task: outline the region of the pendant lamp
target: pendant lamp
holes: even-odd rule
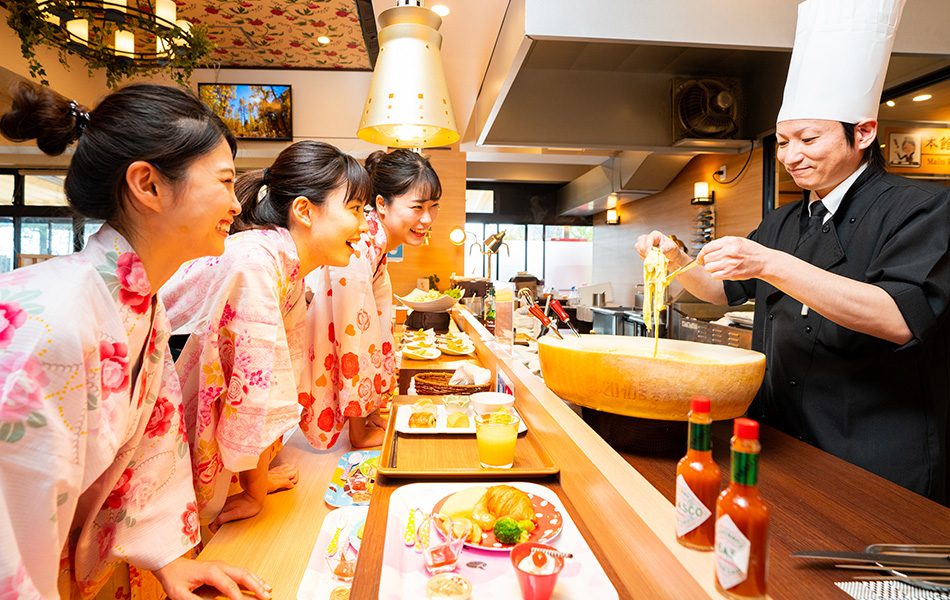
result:
[[[397,0],[397,5],[383,11],[379,16],[379,51],[372,80],[357,134],[364,141],[390,147],[419,148],[451,145],[459,139],[454,113],[448,91],[440,52],[442,37],[438,30],[442,23],[441,17],[422,5],[422,0]]]

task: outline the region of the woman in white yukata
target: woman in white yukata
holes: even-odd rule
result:
[[[382,444],[386,424],[377,411],[397,389],[392,321],[392,287],[387,269],[386,253],[403,244],[415,247],[421,246],[438,213],[441,194],[440,180],[426,157],[410,150],[398,149],[388,153],[376,150],[364,162],[372,180],[372,210],[366,215],[370,232],[361,239],[358,251],[346,267],[317,270],[308,276],[306,282],[313,294],[307,315],[312,351],[311,396],[305,404],[300,427],[315,448],[331,448],[348,420],[350,442],[355,448]]]
[[[175,365],[180,377],[200,521],[213,531],[226,522],[255,515],[261,510],[268,487],[268,466],[284,434],[299,422],[298,387],[307,381],[302,375],[306,360],[304,276],[323,265],[346,265],[367,226],[363,211],[371,189],[368,175],[357,161],[329,144],[302,140],[283,150],[269,168],[240,176],[235,189],[244,209],[234,226],[241,231],[227,238],[224,255],[200,259],[184,265],[160,291],[175,335],[190,334]],[[240,489],[230,490],[233,472],[240,475]]]
[[[91,112],[44,87],[23,82],[12,92],[13,108],[0,119],[0,131],[15,142],[35,139],[42,152],[56,156],[79,139],[64,185],[69,204],[83,216],[106,221],[80,252],[0,275],[0,598],[94,597],[107,582],[116,566],[125,560],[134,568],[153,571],[171,599],[196,598],[189,592],[202,584],[212,584],[234,600],[241,598],[238,583],[267,599],[271,588],[245,569],[182,557],[199,541],[196,503],[182,425],[179,383],[167,351],[168,327],[165,311],[155,293],[183,262],[203,255],[222,254],[228,227],[240,208],[233,191],[235,140],[224,124],[198,99],[179,88],[138,84],[112,92]]]

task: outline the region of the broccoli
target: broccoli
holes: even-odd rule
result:
[[[508,517],[504,517],[496,521],[493,530],[494,535],[499,542],[503,544],[515,544],[523,542],[527,540],[531,531],[534,527],[533,523],[526,521],[530,526],[529,530],[520,523]]]

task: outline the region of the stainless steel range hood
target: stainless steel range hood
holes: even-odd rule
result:
[[[700,0],[511,0],[473,112],[474,134],[466,134],[481,146],[552,147],[623,151],[619,158],[611,160],[566,186],[562,212],[587,214],[604,209],[607,194],[620,191],[624,200],[662,190],[692,155],[705,152],[742,152],[749,148],[749,141],[771,131],[780,105],[794,33],[798,0],[726,0],[716,3]],[[950,64],[950,45],[940,24],[950,23],[950,3],[945,0],[914,0],[905,7],[885,87],[891,87]],[[736,82],[742,100],[739,130],[728,139],[682,137],[674,130],[673,91],[676,80],[699,78]]]

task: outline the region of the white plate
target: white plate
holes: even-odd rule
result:
[[[457,356],[466,356],[472,354],[475,350],[474,344],[468,344],[462,347],[462,350],[458,350],[445,344],[438,344],[437,346],[440,351],[448,355]]]
[[[419,348],[415,350],[410,350],[407,348],[402,350],[402,356],[405,358],[415,360],[433,360],[439,358],[442,352],[437,348]]]
[[[475,485],[489,487],[497,483],[488,481],[476,483],[418,483],[403,485],[393,491],[389,504],[379,585],[379,598],[425,598],[425,587],[430,577],[425,569],[423,556],[404,544],[404,536],[409,512],[406,507],[417,507],[423,512],[430,511],[436,502],[450,494]],[[595,598],[599,600],[612,600],[618,598],[618,594],[558,497],[551,489],[534,483],[505,481],[505,483],[544,499],[556,506],[562,515],[563,523],[561,533],[550,543],[558,549],[571,552],[575,558],[569,560],[560,574],[552,598]],[[464,547],[455,572],[471,581],[475,589],[473,598],[485,599],[490,598],[508,599],[522,598],[508,552],[492,552]]]
[[[471,426],[451,428],[447,426],[448,411],[444,405],[436,405],[438,412],[436,416],[436,428],[414,428],[409,426],[409,419],[413,412],[411,405],[399,405],[396,412],[396,422],[395,427],[396,431],[405,434],[432,434],[439,433],[475,435],[474,411],[471,407],[465,412],[469,417]],[[519,418],[519,434],[528,430],[524,421],[513,407],[510,413]]]
[[[422,312],[443,312],[449,310],[457,303],[459,299],[444,295],[436,300],[421,302],[416,302],[408,300],[402,297],[396,296],[400,301],[412,309]]]

